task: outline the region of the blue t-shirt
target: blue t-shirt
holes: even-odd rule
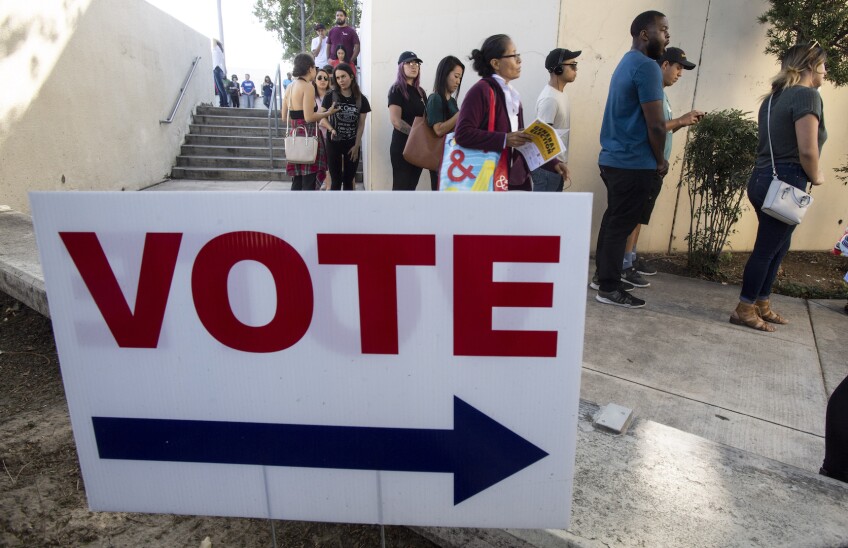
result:
[[[653,154],[648,137],[647,125],[641,106],[644,102],[663,101],[662,73],[657,62],[638,51],[632,50],[625,54],[613,73],[605,109],[600,136],[602,150],[599,156],[599,164],[604,166],[627,169],[656,169],[657,161]]]
[[[244,80],[241,85],[242,89],[245,94],[249,95],[253,93],[255,88],[255,83],[250,80]]]

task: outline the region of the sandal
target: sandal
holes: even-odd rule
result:
[[[770,300],[766,299],[767,300],[756,300],[755,305],[761,318],[768,322],[785,325],[789,323],[787,320],[770,308]]]
[[[745,326],[762,331],[769,332],[774,332],[775,328],[771,325],[765,322],[759,315],[757,307],[753,304],[740,302],[731,315],[729,320],[731,324]]]

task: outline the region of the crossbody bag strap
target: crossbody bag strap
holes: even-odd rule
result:
[[[772,101],[773,93],[769,98],[767,113],[767,133],[769,145],[773,175],[777,179],[776,165],[775,164],[770,133],[770,112]]]
[[[773,152],[772,143],[770,133],[770,112],[773,94],[769,98],[768,108],[767,113],[767,133],[769,144],[769,148],[771,160],[773,175],[774,178],[778,178]],[[810,195],[812,191],[812,182],[810,182],[809,187],[806,191]]]
[[[493,89],[490,85],[489,89],[490,105],[489,111],[488,128],[488,132],[493,132],[495,125],[495,94]]]

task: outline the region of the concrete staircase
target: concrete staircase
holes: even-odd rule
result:
[[[284,144],[285,122],[275,131],[272,127],[274,155],[273,166],[269,157],[268,140],[268,113],[266,109],[224,108],[203,105],[197,108],[184,143],[170,175],[173,179],[244,181],[291,181],[285,170],[286,166]],[[356,180],[362,182],[361,161]]]

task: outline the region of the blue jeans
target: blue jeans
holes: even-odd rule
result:
[[[564,182],[563,178],[558,173],[552,172],[540,167],[530,173],[533,181],[533,191],[552,192],[560,192],[563,190]]]
[[[218,92],[221,107],[228,107],[229,105],[228,95],[224,85],[223,79],[224,73],[221,68],[216,66],[213,71],[213,76],[215,85]]]
[[[796,225],[789,225],[762,213],[761,208],[773,177],[771,167],[756,168],[749,179],[747,192],[749,200],[754,208],[759,222],[755,244],[744,270],[740,300],[751,303],[758,299],[767,299],[771,293],[771,289],[782,261],[791,244],[791,237]],[[801,190],[806,190],[808,177],[799,163],[776,164],[779,179]]]

